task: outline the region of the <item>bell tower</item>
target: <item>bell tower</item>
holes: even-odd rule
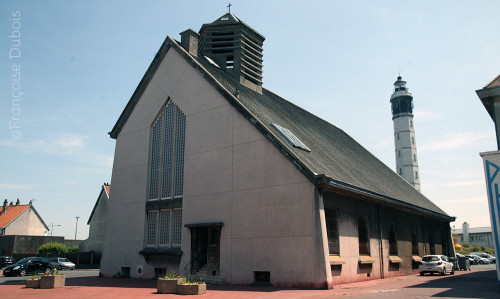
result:
[[[401,76],[397,76],[397,80],[394,84],[394,91],[390,99],[392,111],[394,128],[395,151],[396,161],[396,169],[397,173],[411,184],[420,192],[420,183],[415,136],[413,120],[413,97],[406,86],[406,81],[403,81]]]
[[[265,37],[240,20],[232,13],[228,12],[211,23],[203,25],[199,32],[198,54],[211,58],[219,67],[227,72],[244,85],[262,94],[263,52],[263,44]]]

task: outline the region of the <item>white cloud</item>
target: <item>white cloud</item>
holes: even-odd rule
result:
[[[477,196],[479,197],[458,198],[457,198],[442,200],[437,201],[437,202],[442,203],[471,203],[469,204],[476,203],[483,203],[487,201],[487,199],[486,198],[482,196]]]
[[[29,153],[42,153],[47,154],[52,156],[67,155],[72,155],[78,152],[82,152],[85,147],[85,142],[83,141],[89,137],[81,135],[74,134],[70,134],[64,133],[55,138],[50,140],[37,140],[29,142],[17,141],[10,140],[5,142],[0,143],[0,146],[15,148]]]
[[[420,109],[415,109],[414,111],[415,119],[417,122],[418,123],[422,122],[427,122],[431,121],[438,120],[441,118],[441,115],[438,113],[432,111],[428,111]]]
[[[482,180],[473,180],[471,181],[453,182],[446,183],[442,184],[442,186],[451,187],[458,187],[467,186],[480,185],[484,185],[486,181]]]
[[[32,187],[28,185],[11,184],[7,183],[0,183],[0,189],[4,189],[2,190],[9,189],[19,190],[22,189],[31,189]]]
[[[75,157],[74,161],[94,165],[111,168],[113,161],[113,156],[94,152],[87,146],[86,141],[89,136],[83,135],[63,133],[49,140],[39,140],[28,142],[18,141],[16,142],[11,140],[2,142],[1,141],[0,146],[14,148],[27,153],[39,153],[52,156],[62,156]]]
[[[471,132],[464,133],[450,134],[444,136],[441,140],[422,145],[419,149],[420,152],[425,151],[441,151],[454,150],[460,147],[471,145],[476,145],[478,141],[487,140],[492,137],[488,134]]]

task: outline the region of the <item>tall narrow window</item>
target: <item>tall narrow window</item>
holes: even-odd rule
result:
[[[358,233],[359,251],[359,255],[370,255],[370,241],[368,223],[366,216],[360,216],[358,219]]]
[[[164,109],[152,127],[150,162],[149,187],[148,200],[165,199],[169,199],[183,196],[184,154],[185,140],[186,118],[183,112],[174,103],[170,101]]]
[[[389,231],[388,230],[389,246],[389,254],[392,255],[398,255],[397,237],[396,230],[396,226],[394,221],[390,221],[388,225]]]
[[[170,226],[171,228],[170,221],[170,210],[161,210],[159,216],[159,245],[162,246],[169,245],[170,237]]]
[[[156,244],[157,219],[158,217],[157,216],[158,212],[156,211],[148,211],[147,214],[147,229],[146,244],[148,245],[152,245]]]
[[[169,201],[168,205],[169,209],[160,209],[159,211],[157,206],[149,210],[147,205],[146,230],[145,242],[148,247],[164,247],[179,246],[181,243],[182,221],[182,202],[174,201],[170,201],[175,198],[182,198],[183,194],[184,162],[186,122],[186,115],[170,100],[160,113],[157,119],[153,124],[151,128],[151,144],[149,174],[149,186],[147,198],[149,200]]]
[[[412,255],[414,255],[418,256],[419,254],[418,245],[418,241],[417,226],[418,225],[414,224],[412,226],[411,236],[412,244]]]
[[[435,251],[435,245],[434,232],[432,228],[429,228],[428,231],[429,244],[430,250],[430,254],[432,255],[436,254]]]
[[[329,254],[335,255],[339,255],[339,232],[338,227],[337,212],[335,209],[325,208],[325,216],[327,233],[329,252]]]

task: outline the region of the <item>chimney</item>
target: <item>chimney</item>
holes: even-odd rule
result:
[[[463,241],[464,243],[468,243],[470,242],[469,239],[469,224],[466,222],[464,222],[462,226],[463,228]]]
[[[33,201],[34,200],[30,200],[29,203],[29,205],[32,205]]]
[[[17,198],[16,205],[16,206],[20,204],[20,202],[19,198]]]
[[[191,28],[180,33],[181,37],[181,46],[188,52],[193,56],[197,56],[198,52],[198,46],[199,34],[193,30]]]
[[[3,204],[3,208],[2,213],[4,213],[8,210],[7,209],[8,202],[6,198]]]
[[[9,205],[10,206],[14,206],[13,202],[11,201]]]

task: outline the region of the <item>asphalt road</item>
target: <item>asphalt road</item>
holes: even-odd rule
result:
[[[92,277],[98,277],[99,275],[99,270],[97,269],[85,269],[81,270],[75,269],[77,270],[63,270],[59,272],[64,273],[67,278]],[[32,276],[31,275],[27,275],[23,277],[19,276],[8,277],[4,277],[3,275],[4,274],[0,275],[0,284],[3,284],[7,282],[11,283],[16,282],[23,282],[27,279],[31,278]],[[1,271],[2,271],[3,274],[3,268]]]

